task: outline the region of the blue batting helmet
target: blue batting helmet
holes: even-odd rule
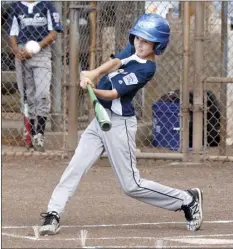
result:
[[[129,32],[129,41],[133,46],[135,36],[138,36],[143,38],[144,39],[155,43],[154,51],[156,55],[161,55],[165,50],[169,42],[170,34],[170,27],[167,21],[161,16],[157,14],[144,14],[137,20],[134,26]]]

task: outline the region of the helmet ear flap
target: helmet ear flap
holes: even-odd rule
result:
[[[159,43],[155,43],[154,47],[154,51],[156,55],[162,55],[164,52],[168,44],[166,43],[167,44]]]
[[[156,48],[161,44],[158,42],[154,42],[154,46],[153,47],[154,51],[156,51]]]
[[[134,41],[135,35],[131,34],[129,36],[129,41],[131,45],[134,45]]]

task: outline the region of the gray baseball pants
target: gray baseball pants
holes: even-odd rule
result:
[[[82,177],[97,160],[105,149],[112,167],[124,192],[129,196],[146,203],[159,207],[175,211],[179,210],[183,204],[186,205],[192,201],[192,197],[185,191],[171,188],[152,181],[142,179],[136,166],[136,144],[135,140],[137,127],[137,122],[136,117],[122,117],[108,111],[112,124],[112,129],[106,133],[102,131],[96,119],[93,120],[82,135],[74,155],[62,176],[59,183],[56,187],[49,202],[47,211],[55,211],[59,214],[63,213],[66,203],[70,200],[78,185]]]
[[[16,67],[16,71],[17,83],[20,94],[21,100],[21,111],[23,106],[24,84],[26,85],[26,90],[29,112],[29,118],[33,119],[37,116],[47,117],[50,111],[51,104],[50,97],[50,88],[52,71],[51,66],[51,47],[46,47],[48,48],[43,49],[37,54],[22,63],[17,57],[15,63]],[[23,82],[22,72],[23,68],[25,71],[25,79]]]

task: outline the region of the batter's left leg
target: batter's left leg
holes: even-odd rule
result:
[[[126,194],[134,198],[144,202],[158,207],[167,209],[175,211],[180,210],[182,205],[186,205],[192,201],[192,197],[188,192],[181,190],[162,185],[156,182],[140,178],[140,174],[136,166],[136,144],[135,139],[137,127],[137,122],[135,117],[129,117],[131,118],[118,119],[114,121],[114,117],[112,120],[112,130],[106,133],[103,133],[103,137],[104,145],[110,161],[118,178],[123,190]],[[114,136],[114,141],[112,138],[115,133],[118,136]]]
[[[143,179],[141,179],[138,169],[136,167],[136,145],[135,141],[137,126],[135,117],[127,118],[112,118],[112,128],[110,132],[102,133],[104,145],[110,161],[114,169],[124,191],[128,195],[136,199],[155,206],[175,211],[180,210],[184,210],[188,230],[195,231],[200,229],[203,219],[202,205],[203,201],[201,189],[196,188],[185,191],[165,186],[156,182]]]

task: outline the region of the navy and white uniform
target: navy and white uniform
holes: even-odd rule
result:
[[[138,90],[146,85],[146,84],[154,75],[156,68],[156,64],[151,61],[140,59],[135,53],[129,57],[121,59],[122,65],[120,69],[102,78],[97,86],[98,89],[103,89],[107,90],[116,89],[120,98],[110,101],[106,101],[99,99],[107,111],[112,123],[112,127],[110,131],[106,132],[102,131],[96,119],[93,120],[82,135],[74,155],[54,191],[48,205],[48,212],[55,211],[59,214],[63,212],[66,204],[71,198],[77,187],[83,175],[99,158],[105,150],[107,154],[111,165],[115,173],[123,191],[129,196],[146,203],[159,207],[175,211],[180,209],[182,205],[186,205],[192,201],[192,197],[187,192],[165,186],[155,182],[142,179],[136,166],[136,141],[137,122],[134,109],[132,104],[132,100]]]
[[[19,47],[23,47],[27,41],[33,40],[39,42],[45,38],[49,33],[54,30],[58,32],[62,32],[62,27],[59,14],[52,3],[48,1],[44,1],[26,2],[22,1],[13,3],[9,10],[8,26],[9,28],[9,36],[16,36],[18,45]],[[50,111],[50,88],[52,71],[51,70],[51,47],[49,46],[43,49],[37,54],[23,63],[16,58],[16,71],[18,88],[21,95],[21,100],[23,104],[23,83],[26,85],[26,89],[29,109],[29,115],[30,119],[34,119],[35,115],[43,117],[47,117]],[[24,82],[22,78],[22,71],[23,67],[25,72]]]
[[[132,101],[138,90],[144,87],[147,82],[151,80],[156,70],[156,66],[154,62],[147,60],[140,59],[136,54],[134,54],[126,59],[122,59],[122,65],[118,70],[107,75],[102,78],[97,86],[97,89],[101,89],[108,90],[116,89],[118,93],[119,98],[112,101],[107,101],[99,99],[100,103],[106,108],[121,116],[135,116],[135,111],[133,106]]]

